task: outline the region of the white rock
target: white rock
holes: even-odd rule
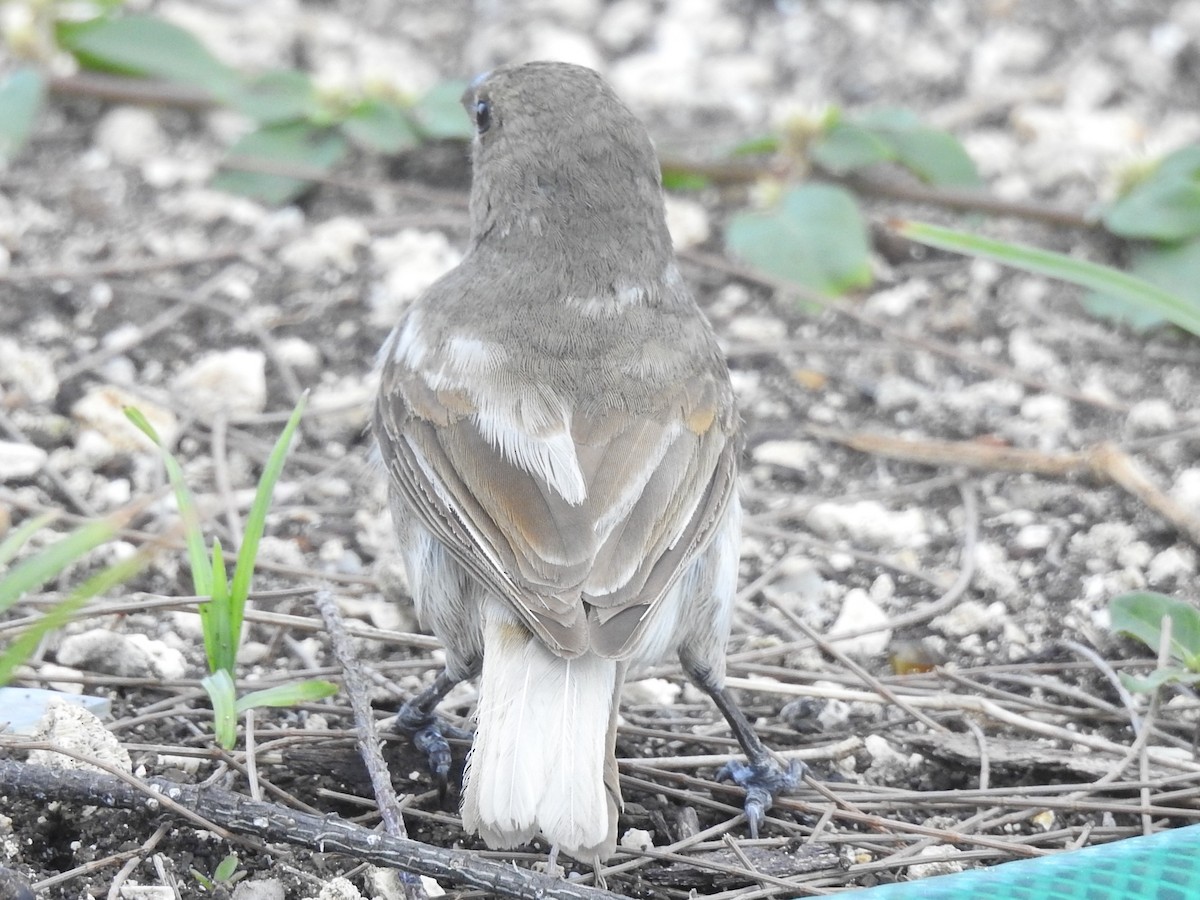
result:
[[[120,900],[175,900],[175,890],[170,886],[162,885],[141,885],[131,880],[121,886],[119,893]]]
[[[875,386],[874,395],[875,404],[882,410],[890,411],[905,407],[916,406],[931,395],[929,390],[919,383],[900,375],[889,374],[881,377]]]
[[[406,305],[426,290],[431,284],[461,261],[461,253],[452,247],[442,232],[406,229],[391,237],[378,238],[370,245],[373,262],[383,272],[380,281],[369,297],[372,324],[388,328],[395,324]]]
[[[280,360],[296,369],[305,370],[314,370],[318,368],[322,361],[320,350],[313,344],[297,336],[288,336],[278,339],[275,343],[275,350]]]
[[[237,884],[233,892],[233,900],[285,900],[286,894],[282,880],[275,878],[258,878],[258,879],[243,881]]]
[[[923,546],[928,541],[927,526],[923,512],[918,507],[892,511],[876,501],[859,501],[847,504],[824,502],[813,507],[806,516],[806,524],[825,538],[846,538],[876,547],[890,546],[899,547]]]
[[[125,634],[97,628],[63,638],[57,652],[57,659],[60,664],[86,670],[127,677],[148,677],[170,680],[182,678],[186,672],[186,662],[181,652],[159,641],[140,634]]]
[[[94,714],[78,705],[57,699],[51,699],[33,737],[37,740],[50,742],[128,772],[132,772],[132,763],[129,755],[117,739]],[[49,750],[30,751],[28,759],[29,763],[61,769],[81,769],[103,772],[99,767]]]
[[[606,68],[605,61],[594,42],[586,35],[575,30],[544,22],[532,24],[528,29],[523,56],[532,60],[552,60],[570,63],[601,71]]]
[[[653,849],[654,846],[652,837],[650,832],[642,829],[630,828],[621,836],[620,843],[620,847],[630,850],[641,852]]]
[[[1049,547],[1054,537],[1054,529],[1049,525],[1042,523],[1033,523],[1023,527],[1018,531],[1013,540],[1013,545],[1016,549],[1029,553],[1043,550]]]
[[[1057,370],[1061,365],[1056,355],[1048,348],[1037,341],[1027,331],[1017,330],[1011,333],[1008,346],[1009,354],[1016,368],[1025,372],[1035,374],[1045,374]]]
[[[596,36],[607,49],[615,53],[624,53],[650,29],[655,14],[650,5],[641,0],[617,0],[607,6],[595,29]]]
[[[1200,514],[1200,468],[1189,468],[1180,473],[1170,491],[1170,496],[1185,509],[1195,514]]]
[[[0,482],[29,478],[38,472],[48,459],[48,454],[41,447],[14,441],[0,441]]]
[[[693,200],[667,193],[665,200],[666,221],[675,249],[680,250],[701,244],[709,238],[711,230],[708,213],[703,205]]]
[[[1007,617],[1007,611],[1003,604],[997,603],[986,605],[976,600],[966,600],[958,603],[948,612],[932,620],[931,625],[949,637],[964,637],[968,635],[983,633],[998,627],[1002,620]]]
[[[891,638],[891,629],[885,627],[889,617],[880,606],[862,588],[852,588],[843,598],[837,619],[830,628],[830,642],[842,652],[857,656],[871,656],[884,652]],[[852,638],[837,638],[839,634],[861,630],[867,628],[876,628],[871,633]]]
[[[123,409],[128,406],[138,409],[150,423],[167,446],[173,444],[178,434],[178,421],[171,411],[140,396],[111,385],[102,385],[92,388],[72,406],[71,415],[86,429],[76,438],[77,449],[81,449],[90,432],[101,439],[111,452],[145,451],[154,449],[153,443],[126,418]],[[102,448],[95,448],[96,453]]]
[[[326,883],[318,894],[318,900],[363,900],[362,895],[351,881],[339,875]]]
[[[173,392],[186,409],[202,418],[212,418],[221,415],[236,417],[252,416],[262,412],[265,407],[267,394],[264,353],[260,350],[236,347],[232,349],[208,353],[179,373],[172,381]]]
[[[309,235],[296,239],[279,249],[279,257],[286,265],[303,272],[314,272],[334,267],[343,272],[353,272],[356,268],[355,251],[369,242],[370,236],[366,227],[358,219],[347,216],[337,216],[315,226]]]
[[[740,340],[750,342],[775,342],[784,340],[787,335],[786,325],[778,319],[770,316],[746,315],[739,315],[728,322],[726,329],[726,336],[732,340]]]
[[[50,358],[41,348],[24,348],[15,340],[0,336],[0,389],[11,396],[6,404],[20,406],[26,402],[45,403],[53,399],[58,393],[59,383]]]
[[[104,150],[117,162],[128,165],[139,165],[157,157],[167,155],[168,141],[159,124],[158,116],[150,110],[142,107],[121,106],[113,109],[104,115],[97,124],[94,137],[95,143]]]
[[[649,678],[628,683],[623,687],[622,697],[624,702],[631,705],[670,707],[678,702],[682,689],[679,684],[660,678]]]
[[[1178,583],[1194,576],[1197,570],[1197,560],[1195,552],[1189,547],[1175,545],[1160,552],[1149,563],[1146,576],[1149,584],[1160,585],[1166,583]]]
[[[1046,393],[1030,396],[1021,403],[1020,411],[1022,418],[1036,423],[1041,430],[1042,437],[1040,444],[1054,443],[1056,438],[1064,433],[1071,425],[1071,411],[1069,401],[1058,395]]]
[[[1177,426],[1178,416],[1168,401],[1160,398],[1152,398],[1136,402],[1127,415],[1126,429],[1131,435],[1152,434],[1170,431]]]
[[[954,860],[943,859],[945,856],[957,854],[962,852],[956,847],[945,845],[925,847],[917,854],[918,858],[934,856],[943,858],[933,862],[912,864],[907,867],[908,874],[911,878],[915,879],[954,874],[964,871],[966,867],[964,863]]]
[[[752,452],[752,458],[756,463],[776,466],[802,472],[811,470],[820,457],[820,451],[817,445],[810,442],[786,440],[770,440],[757,445]]]

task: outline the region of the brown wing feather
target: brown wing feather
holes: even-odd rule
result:
[[[527,624],[555,652],[571,658],[589,649],[615,658],[626,654],[649,610],[668,591],[693,557],[709,543],[734,487],[739,446],[729,393],[710,383],[693,384],[649,414],[633,415],[621,410],[577,411],[571,421],[571,435],[588,492],[582,503],[570,504],[543,478],[524,469],[490,443],[478,427],[469,388],[438,391],[388,353],[374,426],[394,487],[408,508],[473,576],[509,602]]]

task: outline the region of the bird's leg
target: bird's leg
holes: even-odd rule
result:
[[[759,829],[776,796],[792,791],[798,786],[806,771],[804,763],[793,759],[787,769],[782,768],[772,757],[746,716],[736,704],[726,688],[717,681],[708,667],[682,656],[681,661],[690,679],[709,695],[729,725],[733,734],[747,757],[748,763],[732,760],[721,767],[716,774],[717,781],[731,781],[746,790],[744,808],[752,838],[757,838]]]
[[[397,714],[396,725],[397,729],[411,736],[414,746],[425,754],[430,771],[436,782],[440,798],[444,800],[448,785],[452,756],[447,737],[471,739],[470,733],[446,724],[435,715],[434,709],[461,679],[450,675],[448,670],[443,669],[431,684],[417,695],[403,704]]]

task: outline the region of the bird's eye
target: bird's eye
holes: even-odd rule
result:
[[[491,106],[489,101],[484,99],[478,99],[474,106],[474,115],[476,128],[478,133],[482,134],[490,128],[491,122]]]

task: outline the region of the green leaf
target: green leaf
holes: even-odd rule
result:
[[[1120,595],[1110,602],[1109,611],[1113,630],[1130,635],[1148,646],[1152,652],[1158,653],[1162,637],[1162,620],[1168,616],[1172,619],[1169,650],[1171,656],[1195,672],[1200,672],[1200,610],[1193,604],[1155,592],[1143,591]]]
[[[236,652],[240,642],[240,622],[237,630],[233,626],[233,605],[230,598],[229,585],[220,539],[215,539],[213,545],[211,579],[211,599],[198,606],[210,672],[224,670],[232,676],[236,666]]]
[[[1007,243],[915,221],[893,222],[893,228],[901,235],[917,242],[941,249],[994,260],[1022,270],[1055,278],[1095,291],[1115,296],[1130,305],[1151,310],[1181,328],[1200,337],[1200,312],[1195,303],[1164,290],[1142,279],[1110,267],[1023,245]]]
[[[787,191],[776,208],[765,212],[747,211],[736,214],[726,227],[726,244],[732,252],[768,274],[826,293],[835,294],[867,285],[871,282],[866,229],[854,198],[843,189],[829,185],[805,184]]]
[[[732,156],[744,156],[770,154],[778,151],[780,144],[780,139],[777,135],[769,134],[744,141],[734,146],[728,153]]]
[[[833,174],[842,175],[863,167],[895,159],[896,153],[889,144],[872,131],[852,122],[836,121],[811,146],[809,152],[814,162]]]
[[[836,174],[844,174],[865,166],[892,160],[907,168],[924,181],[937,185],[964,187],[979,186],[980,179],[973,162],[959,141],[951,134],[923,125],[913,112],[902,109],[879,109],[852,120],[834,118],[822,137],[811,148],[812,157],[821,166]]]
[[[1177,241],[1200,235],[1200,145],[1183,148],[1166,157],[1150,175],[1109,206],[1103,216],[1104,225],[1113,233],[1127,237],[1144,238],[1161,241]]]
[[[5,684],[11,679],[15,671],[36,649],[45,635],[64,626],[74,615],[93,598],[128,580],[145,566],[157,551],[157,547],[147,546],[130,556],[111,565],[88,579],[21,633],[0,653],[0,685]],[[7,583],[7,577],[0,585]]]
[[[463,81],[452,80],[441,83],[433,88],[414,105],[411,111],[418,127],[428,139],[457,139],[470,140],[474,135],[474,127],[462,105],[462,97],[468,85]]]
[[[342,131],[357,144],[369,150],[387,154],[394,154],[418,145],[421,137],[407,115],[397,105],[382,100],[370,99],[357,105],[341,124]]]
[[[14,158],[27,141],[45,94],[45,82],[43,76],[35,69],[24,67],[11,72],[0,84],[0,162],[7,162]]]
[[[213,875],[213,879],[218,882],[228,881],[233,875],[237,869],[239,860],[236,852],[232,852],[223,858],[214,871]]]
[[[1119,673],[1119,679],[1128,690],[1139,693],[1152,694],[1162,686],[1168,684],[1175,684],[1196,685],[1200,684],[1200,673],[1190,673],[1183,669],[1172,667],[1168,667],[1154,670],[1146,677],[1135,676],[1124,672]]]
[[[221,669],[206,676],[201,682],[209,696],[214,716],[214,736],[220,746],[227,750],[234,748],[236,741],[236,689],[230,673]]]
[[[123,411],[127,419],[153,442],[160,452],[185,528],[185,538],[194,589],[197,596],[210,596],[212,589],[210,563],[198,512],[192,495],[186,484],[181,467],[174,455],[167,450],[157,432],[141,411],[133,407],[124,407]]]
[[[1200,316],[1200,237],[1183,243],[1152,245],[1141,248],[1133,254],[1130,268],[1133,274],[1156,286],[1177,296]],[[1127,323],[1138,331],[1163,324],[1164,316],[1154,308],[1133,304],[1106,293],[1094,292],[1085,297],[1084,304],[1093,313]]]
[[[231,162],[245,161],[247,169],[226,168],[213,181],[213,187],[253,198],[272,205],[285,203],[305,192],[313,182],[302,176],[310,171],[315,178],[326,174],[342,157],[347,149],[345,139],[335,130],[315,127],[307,122],[289,122],[263,127],[242,137],[230,150]],[[280,169],[297,174],[274,174],[271,169]]]
[[[928,183],[941,186],[960,187],[976,187],[982,183],[973,162],[958,140],[948,133],[924,127],[891,133],[889,140],[895,151],[897,161]]]
[[[229,100],[233,107],[254,120],[260,125],[271,125],[309,119],[323,111],[309,75],[295,70],[280,70],[266,73],[245,82]]]
[[[710,185],[711,181],[707,176],[681,168],[671,168],[663,167],[662,172],[662,185],[665,190],[674,191],[692,191],[704,189]]]
[[[237,701],[237,709],[240,714],[252,708],[269,707],[284,707],[293,706],[300,703],[311,702],[332,696],[340,690],[336,684],[323,679],[311,679],[295,683],[282,685],[245,694]]]
[[[141,76],[151,76],[208,90],[217,98],[226,98],[236,93],[239,83],[237,74],[210,54],[190,32],[156,17],[147,15],[130,15],[118,17],[93,19],[82,23],[61,23],[57,31],[60,45],[75,55],[84,68]]]
[[[246,521],[244,535],[238,555],[230,590],[230,625],[235,648],[240,641],[245,604],[251,589],[254,568],[261,539],[275,486],[282,472],[291,443],[303,415],[307,400],[307,394],[303,394],[297,403],[275,444],[260,477],[253,502]]]
[[[49,511],[28,520],[5,537],[0,544],[0,567],[8,565],[31,537],[35,533],[53,522],[59,515],[59,511]]]
[[[113,537],[129,518],[122,514],[86,524],[25,560],[0,579],[0,612],[5,611],[27,592],[42,585],[59,574],[69,565],[91,550]]]

